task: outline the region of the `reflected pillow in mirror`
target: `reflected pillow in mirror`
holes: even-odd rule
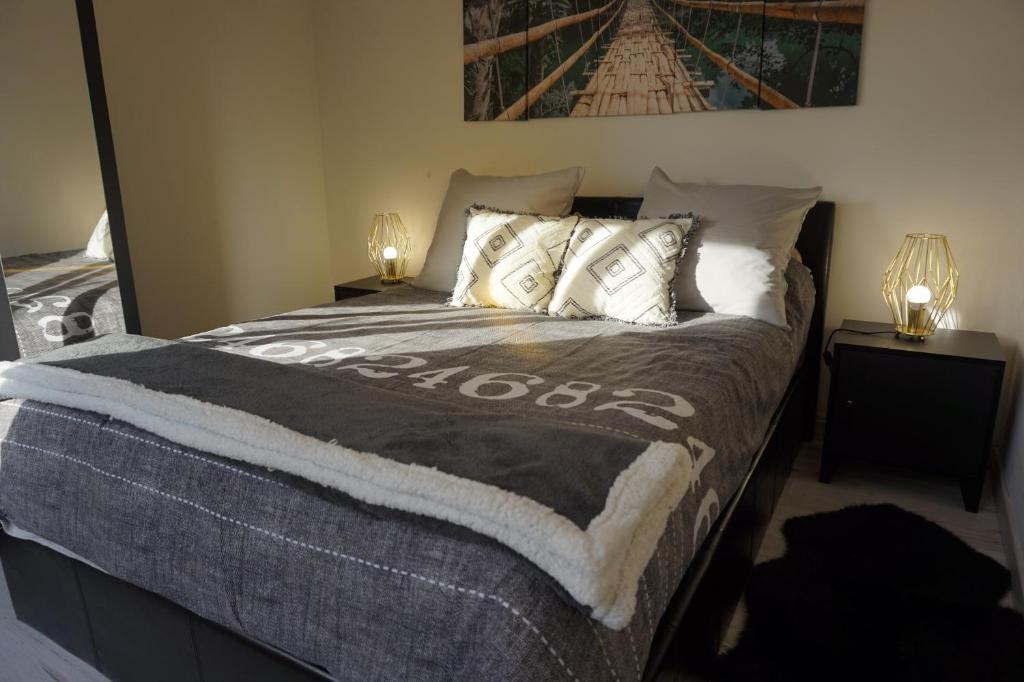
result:
[[[114,256],[110,232],[109,220],[107,210],[102,215],[93,230],[85,250],[85,256],[91,259],[107,261],[114,261]]]

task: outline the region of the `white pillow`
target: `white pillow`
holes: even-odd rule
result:
[[[105,210],[93,230],[93,231],[87,244],[85,256],[91,259],[113,261],[114,257],[110,233],[108,214]]]
[[[639,215],[663,215],[691,212],[701,217],[701,229],[691,243],[688,256],[681,262],[675,285],[677,304],[680,309],[749,316],[788,329],[785,313],[785,271],[807,212],[813,207],[821,193],[821,188],[796,189],[756,186],[704,185],[672,182],[660,168],[655,168],[646,187]]]
[[[553,216],[568,215],[584,174],[583,168],[574,167],[543,174],[517,177],[476,176],[463,169],[456,170],[451,176],[448,189],[440,211],[434,235],[423,266],[414,283],[418,287],[432,290],[449,292],[453,290],[466,236],[466,210],[473,205],[496,207],[502,210]]]
[[[468,210],[467,233],[462,259],[450,305],[458,307],[469,306],[498,307],[546,312],[570,237],[579,220],[578,216],[550,217],[495,212],[479,207]]]
[[[643,325],[667,325],[676,323],[676,307],[673,300],[672,287],[678,264],[693,228],[694,220],[689,216],[680,218],[627,220],[623,219],[581,219],[571,238],[562,273],[559,278],[548,309],[550,315],[571,318],[610,318]]]

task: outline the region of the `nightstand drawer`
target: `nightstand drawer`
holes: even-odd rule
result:
[[[978,457],[985,453],[990,436],[993,404],[1001,383],[1001,368],[967,360],[917,355],[910,363],[904,355],[841,346],[836,353],[836,384],[833,388],[830,436],[835,446],[861,457],[920,467],[943,473],[966,475],[978,469]]]

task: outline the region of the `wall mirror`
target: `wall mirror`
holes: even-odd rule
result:
[[[0,125],[0,260],[9,306],[0,304],[0,359],[27,358],[54,348],[90,340],[107,333],[140,331],[112,137],[104,87],[92,0],[5,0],[0,6]]]

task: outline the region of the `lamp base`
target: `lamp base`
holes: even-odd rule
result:
[[[928,337],[934,334],[933,330],[908,328],[897,324],[896,329],[896,334],[897,338],[902,338],[915,341],[922,342]]]
[[[391,278],[381,277],[380,280],[382,284],[389,285],[401,284],[405,281],[401,277]]]

